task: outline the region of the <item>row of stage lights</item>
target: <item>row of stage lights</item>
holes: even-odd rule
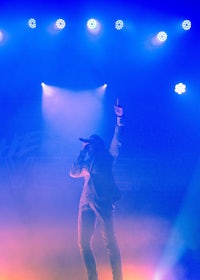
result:
[[[96,19],[92,18],[88,20],[86,25],[88,29],[93,30],[98,29],[100,26],[100,22]],[[65,20],[61,18],[60,18],[56,20],[54,26],[58,29],[64,29],[66,26],[67,25]],[[120,30],[124,28],[124,21],[120,19],[118,20],[116,20],[114,25],[117,30]],[[33,29],[35,29],[37,26],[37,20],[34,18],[30,18],[28,21],[28,26]]]
[[[86,25],[88,29],[91,33],[96,34],[101,30],[101,23],[96,19],[92,18],[87,21]],[[64,29],[67,25],[65,20],[61,18],[60,18],[55,21],[54,26],[55,29],[60,30]],[[123,20],[121,19],[119,19],[114,22],[114,28],[119,31],[120,30],[124,29],[126,26]],[[167,32],[163,31],[159,31],[161,32],[158,32],[156,37],[159,42],[163,42],[167,40],[167,36],[168,38]],[[192,24],[190,20],[186,19],[181,22],[181,27],[182,29],[187,31],[191,29]],[[34,18],[30,18],[28,21],[28,25],[31,29],[35,29],[37,26],[37,20]]]
[[[88,29],[93,30],[98,29],[100,25],[100,22],[96,19],[92,18],[87,21],[87,25]],[[55,27],[60,30],[65,28],[66,26],[67,25],[65,20],[61,18],[60,18],[55,21]],[[120,30],[124,28],[125,26],[125,24],[123,20],[121,19],[119,19],[115,21],[114,24],[115,29]],[[181,26],[184,30],[189,30],[191,27],[191,21],[187,19],[186,19],[182,21]],[[37,26],[37,20],[34,18],[30,18],[28,21],[28,26],[33,29],[35,29]]]
[[[101,26],[102,28],[100,21],[94,18],[87,19],[86,26],[89,32],[93,34],[98,34],[101,30]],[[58,18],[53,24],[54,31],[55,30],[60,31],[66,28],[67,26],[67,22],[62,18]],[[117,30],[119,31],[126,28],[126,24],[125,23],[122,19],[117,19],[114,23],[113,27]],[[168,37],[167,32],[163,31],[158,32],[155,38],[158,42],[162,42],[161,43],[166,41]],[[187,19],[185,19],[179,24],[182,29],[187,31],[191,29],[192,25],[191,21]],[[36,29],[38,26],[38,22],[35,18],[31,18],[27,20],[27,24],[30,29]],[[0,30],[0,43],[3,42],[4,36],[4,32]]]

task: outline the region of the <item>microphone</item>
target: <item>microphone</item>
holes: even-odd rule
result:
[[[92,142],[90,141],[92,140],[83,138],[78,138],[78,140],[82,141],[80,142],[88,143],[88,144]]]

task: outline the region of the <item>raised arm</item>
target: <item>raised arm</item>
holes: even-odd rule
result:
[[[111,142],[109,151],[112,156],[116,159],[118,157],[120,148],[122,144],[122,137],[124,124],[123,120],[124,112],[123,107],[119,105],[119,102],[117,98],[117,101],[115,105],[114,106],[114,110],[116,117],[116,123],[113,137]]]

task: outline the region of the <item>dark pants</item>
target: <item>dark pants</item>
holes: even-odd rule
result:
[[[106,246],[107,251],[110,259],[111,268],[112,270],[113,280],[122,280],[121,258],[117,242],[115,236],[113,224],[113,209],[111,204],[107,204],[103,203],[99,204],[95,203],[88,203],[80,206],[79,210],[78,225],[78,239],[80,251],[87,271],[88,280],[98,280],[98,275],[97,271],[95,258],[92,251],[92,239],[95,227],[96,221],[98,221],[100,225],[102,237]]]

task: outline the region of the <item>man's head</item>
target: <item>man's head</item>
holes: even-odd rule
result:
[[[94,134],[90,136],[89,139],[88,147],[88,151],[90,155],[100,153],[105,150],[105,143],[103,139],[98,135],[96,134]]]
[[[85,143],[85,144],[87,147],[89,153],[93,153],[100,152],[104,150],[105,150],[105,143],[103,139],[98,135],[96,134],[91,135],[88,139],[80,138],[78,139],[80,140]]]

